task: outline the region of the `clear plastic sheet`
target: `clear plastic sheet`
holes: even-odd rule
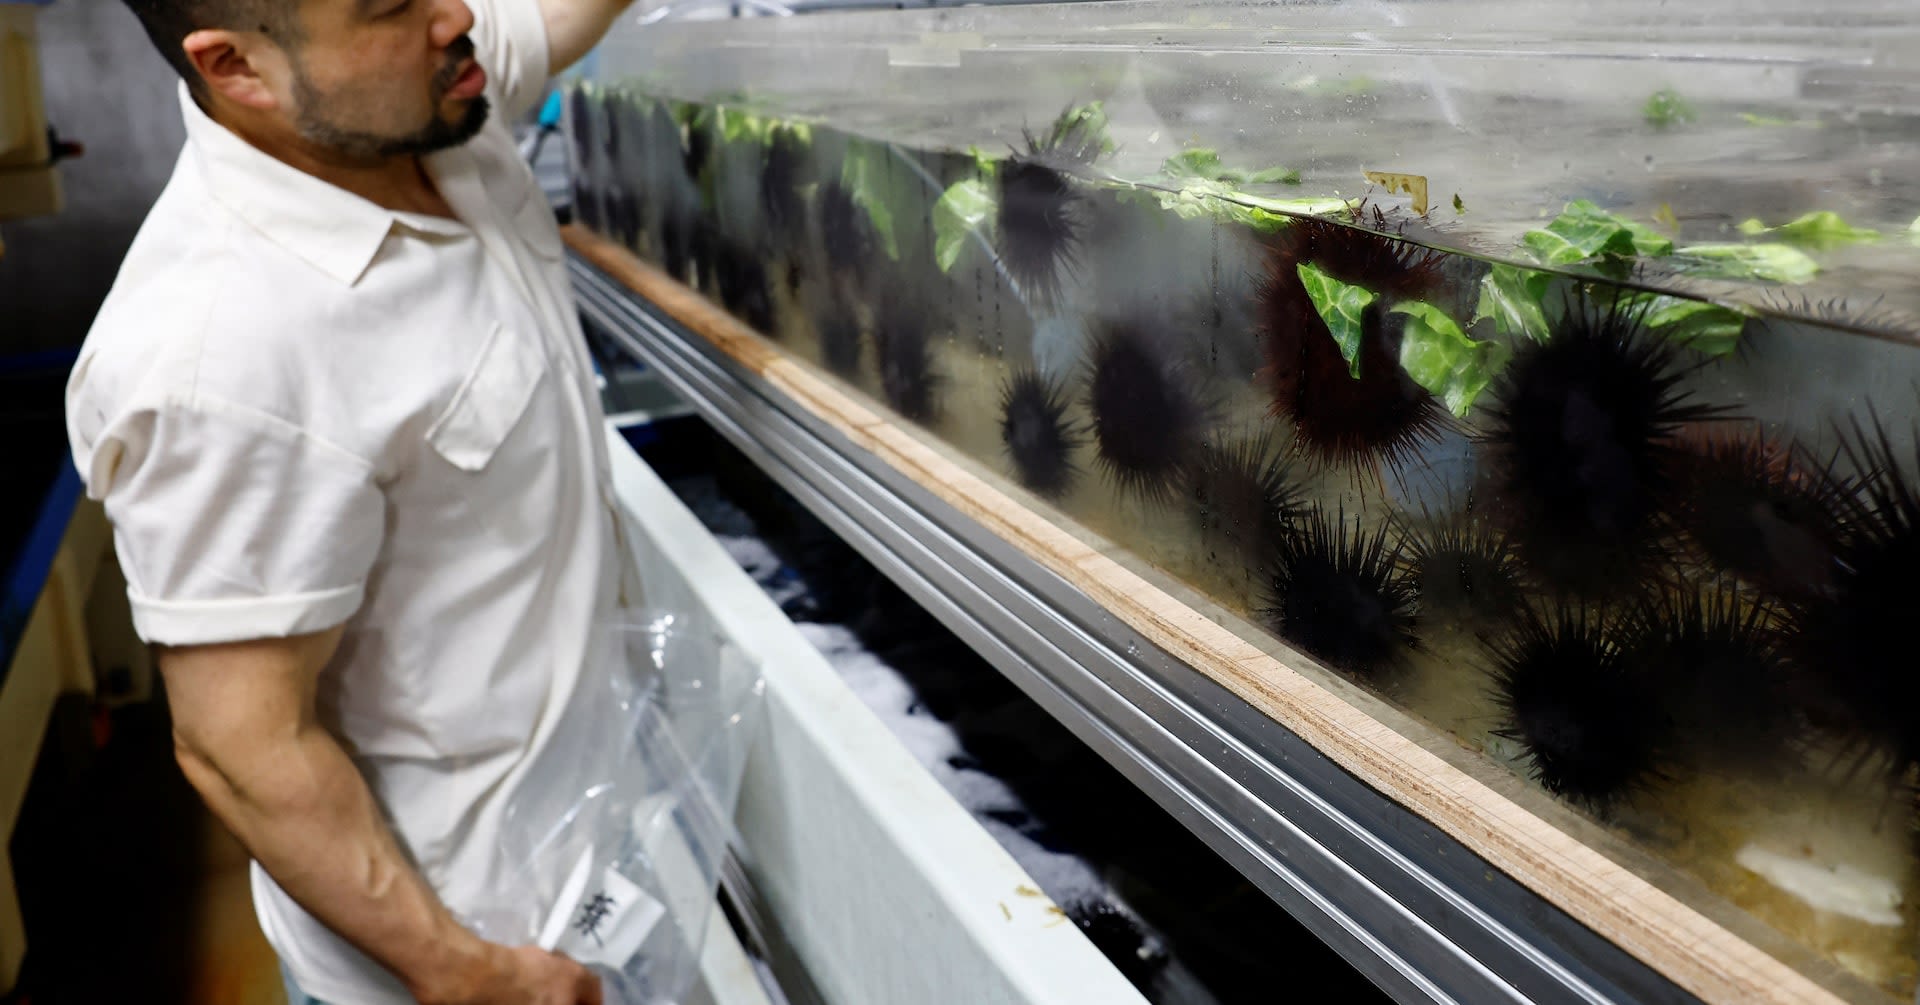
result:
[[[609,1005],[651,1005],[679,1001],[694,982],[729,833],[731,815],[764,688],[758,665],[696,615],[647,608],[599,629],[594,656],[554,737],[509,803],[499,838],[507,867],[488,905],[467,920],[483,937],[510,944],[536,943],[585,963],[601,975]]]

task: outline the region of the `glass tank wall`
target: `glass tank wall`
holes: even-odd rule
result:
[[[577,219],[704,292],[759,331],[998,475],[1034,511],[1091,531],[1217,602],[1237,629],[1311,657],[1288,664],[1357,686],[1526,785],[1540,812],[1605,832],[1615,858],[1758,921],[1787,956],[1846,972],[1849,995],[1913,1000],[1917,984],[1920,674],[1903,626],[1920,605],[1920,23],[1909,3],[1419,1],[1236,4],[1096,3],[623,26],[603,46],[597,77],[568,94]]]

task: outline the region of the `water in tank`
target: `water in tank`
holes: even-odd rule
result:
[[[1920,601],[1920,22],[1908,2],[1326,0],[1272,3],[1088,3],[840,13],[708,22],[636,19],[609,36],[592,77],[567,95],[576,217],[998,477],[1022,503],[1176,579],[1294,667],[1393,706],[1412,728],[1443,738],[1621,861],[1795,960],[1845,973],[1848,994],[1912,999],[1919,980],[1920,673],[1904,626]]]

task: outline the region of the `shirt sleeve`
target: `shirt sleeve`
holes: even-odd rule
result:
[[[91,497],[102,501],[113,526],[117,554],[127,580],[135,630],[150,643],[188,645],[280,637],[321,631],[344,622],[359,608],[384,532],[384,500],[366,462],[273,416],[213,399],[137,410],[105,426],[77,457]]]
[[[539,0],[467,0],[476,22],[471,34],[475,43],[477,58],[489,77],[488,90],[499,104],[495,114],[504,114],[502,121],[516,120],[528,113],[541,98],[550,75],[549,41]]]

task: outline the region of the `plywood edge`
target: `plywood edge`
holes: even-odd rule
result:
[[[1042,518],[883,418],[851,426],[842,416],[873,413],[826,382],[788,363],[778,382],[797,402],[936,496],[1004,538],[1172,655],[1220,684],[1302,738],[1363,782],[1427,820],[1518,882],[1688,991],[1713,1003],[1840,1003],[1840,997],[1474,778]],[[617,246],[579,227],[568,227],[564,237],[577,252],[756,374],[765,374],[779,351],[717,307]]]

